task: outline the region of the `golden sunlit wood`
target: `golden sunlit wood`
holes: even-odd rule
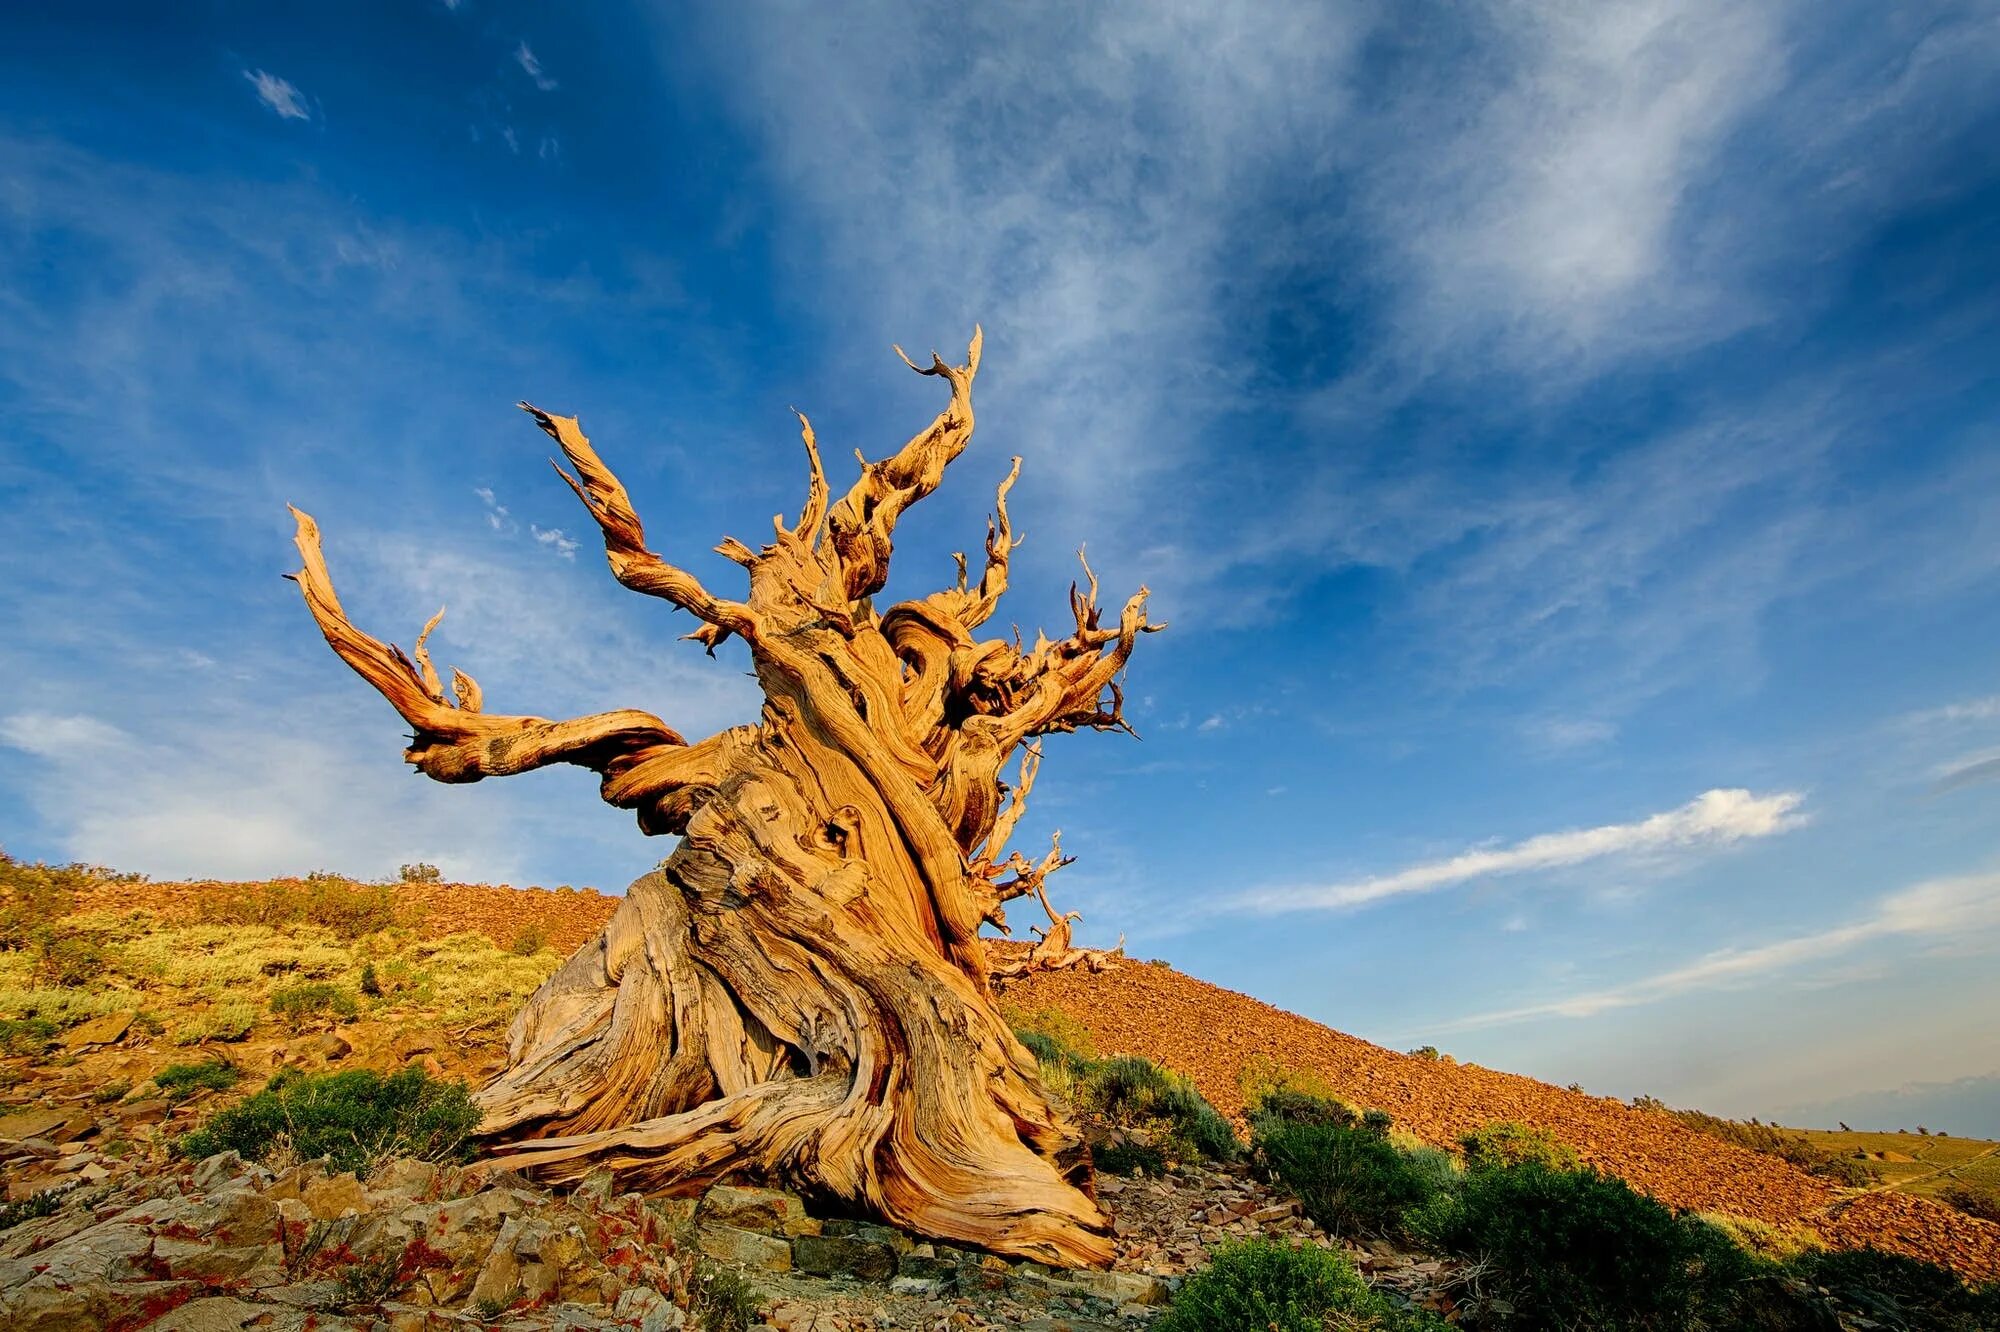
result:
[[[1111,1256],[1107,1219],[1090,1195],[1088,1158],[994,1003],[982,925],[1005,927],[1005,903],[1032,894],[1050,919],[1030,955],[1006,970],[1105,965],[1070,943],[1071,919],[1049,904],[1045,879],[1066,861],[1058,844],[1037,862],[1006,848],[1041,764],[1035,737],[1080,729],[1124,729],[1117,679],[1148,622],[1143,588],[1105,626],[1094,576],[1070,597],[1075,630],[1058,640],[974,639],[1005,591],[1015,538],[1005,503],[1020,460],[1001,482],[976,583],[960,557],[956,586],[877,612],[900,516],[934,490],[970,440],[981,339],[976,331],[964,364],[914,367],[950,387],[950,402],[929,426],[833,499],[811,426],[801,418],[808,473],[803,511],[758,550],[731,538],[717,549],[748,571],[743,599],[724,599],[650,549],[629,495],[573,419],[525,407],[565,456],[558,469],[597,522],[616,579],[696,617],[693,638],[711,649],[732,635],[747,644],[765,700],[758,721],[691,743],[648,712],[621,711],[564,721],[484,712],[479,686],[457,671],[449,698],[422,643],[407,655],[353,626],[336,596],[312,518],[296,512],[305,601],[333,649],[393,705],[415,733],[405,757],[433,779],[457,783],[567,762],[598,773],[606,802],[636,811],[642,830],[683,838],[661,867],[635,882],[605,930],[544,983],[512,1025],[509,1068],[479,1094],[494,1160],[560,1183],[606,1165],[629,1187],[688,1192],[731,1172],[774,1178],[928,1235],[1068,1265],[1103,1265]],[[1011,789],[1001,770],[1019,755]]]

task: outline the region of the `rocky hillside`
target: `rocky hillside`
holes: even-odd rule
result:
[[[1873,1246],[1947,1264],[1976,1280],[2000,1279],[2000,1228],[1923,1199],[1895,1192],[1842,1190],[1781,1160],[1699,1134],[1670,1116],[1480,1067],[1398,1054],[1157,964],[1131,962],[1103,975],[1072,970],[1008,982],[1003,998],[1018,1009],[1058,1009],[1086,1029],[1101,1053],[1139,1053],[1187,1075],[1223,1113],[1242,1117],[1242,1071],[1258,1059],[1313,1071],[1354,1104],[1386,1110],[1407,1131],[1440,1146],[1493,1121],[1510,1120],[1544,1129],[1600,1168],[1676,1207],[1745,1217],[1776,1226],[1803,1224],[1839,1247]],[[396,914],[414,933],[434,941],[480,934],[517,954],[537,956],[544,974],[565,953],[593,935],[618,900],[586,890],[516,889],[483,885],[420,883],[394,888]],[[218,897],[245,898],[246,885],[105,883],[82,892],[75,910],[114,913],[145,910],[167,924],[210,919]],[[495,1010],[466,1010],[446,1041],[420,1041],[446,1071],[474,1076],[496,1063],[502,1038]],[[411,1044],[406,1015],[344,1025],[332,1041],[369,1051]],[[146,1060],[127,1040],[81,1061],[74,1076],[135,1078]],[[284,1033],[249,1032],[238,1047],[238,1062],[270,1066],[289,1058]],[[275,885],[277,892],[307,891],[300,883]]]

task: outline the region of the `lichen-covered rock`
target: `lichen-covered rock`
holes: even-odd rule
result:
[[[790,1271],[793,1265],[793,1245],[781,1239],[726,1225],[703,1224],[697,1230],[697,1241],[700,1251],[716,1261],[773,1272]]]
[[[791,1237],[820,1234],[821,1223],[807,1214],[803,1201],[794,1194],[776,1188],[725,1186],[712,1187],[703,1197],[696,1214],[703,1221],[767,1234]]]
[[[800,1236],[792,1245],[793,1262],[800,1271],[819,1276],[845,1276],[865,1281],[885,1283],[897,1274],[898,1256],[891,1244],[855,1235]]]

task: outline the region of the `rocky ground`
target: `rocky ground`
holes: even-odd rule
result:
[[[1069,1272],[952,1248],[869,1223],[812,1216],[797,1196],[759,1187],[719,1186],[696,1200],[614,1196],[605,1177],[557,1194],[500,1174],[394,1158],[362,1178],[306,1162],[272,1170],[225,1153],[194,1163],[168,1152],[172,1121],[196,1117],[142,1102],[108,1111],[57,1108],[16,1112],[0,1120],[0,1161],[15,1196],[55,1198],[53,1210],[0,1231],[0,1324],[14,1332],[107,1328],[123,1332],[235,1332],[236,1328],[424,1331],[485,1326],[517,1332],[627,1328],[656,1332],[707,1325],[701,1305],[740,1288],[750,1326],[789,1332],[978,1329],[1091,1332],[1143,1327],[1217,1243],[1263,1234],[1331,1245],[1295,1208],[1238,1168],[1173,1170],[1161,1178],[1104,1178],[1104,1201],[1116,1220],[1120,1249],[1114,1270]],[[1380,1281],[1436,1308],[1450,1307],[1446,1266],[1380,1248],[1350,1251]]]

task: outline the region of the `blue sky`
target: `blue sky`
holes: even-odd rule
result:
[[[957,349],[984,322],[979,434],[947,486],[903,526],[891,594],[939,586],[1018,452],[1016,580],[1001,618],[1056,625],[1083,541],[1110,594],[1146,582],[1171,630],[1140,645],[1127,685],[1140,740],[1094,735],[1052,741],[1023,839],[1059,828],[1079,861],[1055,882],[1087,934],[1400,1048],[1427,1042],[1483,1064],[1741,1115],[1873,1118],[2000,1134],[2000,379],[2000,20],[1990,5],[1773,4],[880,6],[403,4],[70,6],[7,13],[0,101],[0,672],[0,839],[16,854],[221,877],[434,860],[452,877],[617,888],[663,853],[571,771],[443,789],[402,767],[398,720],[324,648],[290,586],[289,501],[317,515],[343,596],[361,624],[404,642],[443,603],[437,655],[477,674],[493,707],[552,716],[638,705],[692,734],[748,718],[756,702],[740,656],[707,661],[671,615],[611,582],[518,399],[577,414],[632,489],[656,546],[727,586],[715,540],[755,534],[803,493],[791,405],[810,412],[830,460],[894,446],[938,407],[888,347]]]

